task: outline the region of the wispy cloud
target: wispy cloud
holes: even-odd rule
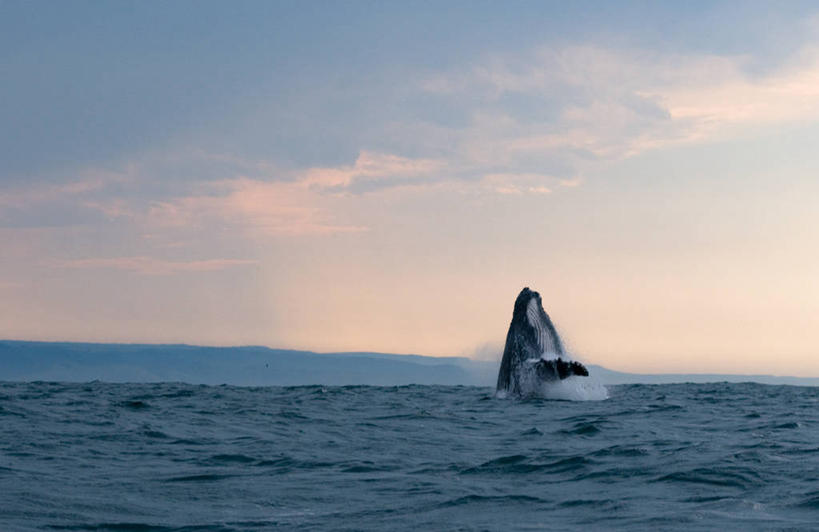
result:
[[[111,185],[127,181],[128,177],[122,173],[109,172],[93,169],[89,169],[77,177],[64,182],[52,184],[40,184],[4,190],[0,194],[0,208],[25,208],[33,205],[63,201],[75,201],[96,192],[99,192]]]
[[[446,167],[442,162],[431,159],[416,159],[363,150],[352,164],[333,167],[311,167],[299,171],[281,172],[274,171],[254,178],[240,174],[228,175],[225,179],[199,184],[197,193],[155,202],[149,207],[146,217],[147,224],[171,228],[202,228],[215,226],[241,231],[248,235],[263,236],[322,235],[365,231],[367,227],[361,224],[338,222],[332,212],[332,205],[354,192],[354,188],[369,183],[377,183],[387,187],[411,183],[419,185],[432,181]],[[233,159],[237,171],[246,168],[273,169],[271,165]]]
[[[208,188],[210,193],[185,197],[154,204],[148,213],[149,223],[172,228],[204,228],[214,226],[242,231],[252,236],[273,236],[315,234],[326,234],[363,231],[366,227],[335,223],[321,205],[322,199],[318,193],[312,190],[306,180],[291,182],[269,182],[245,178],[237,178],[214,184]]]
[[[88,169],[70,177],[64,182],[19,186],[0,191],[0,226],[22,228],[51,228],[92,224],[131,215],[131,209],[126,201],[111,196],[115,188],[123,186],[131,180],[127,167],[122,173],[96,169]]]
[[[254,260],[228,259],[215,259],[184,261],[172,261],[143,256],[133,257],[101,258],[76,259],[56,262],[52,265],[59,268],[78,269],[111,269],[124,270],[144,275],[169,275],[178,273],[205,272],[219,271],[234,267],[253,265],[258,262]]]
[[[719,68],[700,68],[697,72],[696,83],[680,83],[645,91],[646,95],[658,98],[667,108],[673,120],[694,120],[703,135],[728,127],[810,121],[819,118],[819,48],[809,47],[801,51],[786,64],[774,71],[760,76],[751,75],[742,68],[748,58],[736,58],[732,61],[720,61]]]
[[[499,174],[488,174],[483,178],[482,182],[486,188],[499,194],[510,195],[534,194],[539,195],[551,194],[552,189],[545,185],[554,180],[551,177],[537,174]]]
[[[396,180],[404,178],[420,178],[429,177],[434,173],[443,170],[445,166],[444,162],[431,159],[413,159],[395,155],[362,150],[353,165],[324,168],[311,168],[303,172],[299,179],[300,183],[309,187],[340,189],[347,188],[359,181],[366,180]]]
[[[450,156],[461,167],[520,173],[557,168],[573,174],[593,173],[595,165],[676,144],[700,142],[746,134],[755,126],[819,120],[819,48],[805,47],[779,67],[755,73],[751,57],[733,56],[668,54],[634,49],[607,49],[582,45],[487,57],[468,68],[434,75],[419,83],[419,89],[464,110],[471,118],[466,125],[447,131],[453,147]]]
[[[457,111],[464,119],[448,122],[417,113],[370,124],[374,135],[370,141],[362,140],[355,158],[343,164],[290,166],[233,153],[216,153],[197,148],[151,153],[123,164],[120,172],[90,170],[66,183],[0,192],[0,214],[28,209],[53,210],[48,206],[69,206],[93,213],[102,220],[123,220],[150,234],[175,231],[226,232],[244,236],[267,237],[353,233],[367,230],[371,223],[365,216],[350,218],[357,196],[407,188],[435,190],[443,184],[460,192],[514,196],[559,194],[565,187],[577,187],[611,162],[670,146],[748,134],[755,126],[819,120],[819,48],[806,46],[778,67],[755,73],[751,57],[701,54],[673,54],[633,49],[605,49],[595,46],[577,45],[485,56],[464,67],[428,74],[401,91],[401,97],[431,98],[444,113]],[[72,211],[67,217],[82,218]]]
[[[18,282],[14,281],[8,281],[0,280],[0,291],[16,289],[23,287],[23,283]]]

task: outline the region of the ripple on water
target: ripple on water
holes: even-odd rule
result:
[[[192,386],[181,384],[121,385],[105,384],[0,383],[0,529],[133,530],[246,530],[279,528],[297,530],[358,530],[657,529],[813,529],[819,505],[815,481],[819,476],[819,391],[809,388],[722,384],[636,385],[612,387],[609,400],[598,402],[496,399],[489,388],[427,386],[255,388]]]
[[[445,508],[466,505],[486,505],[511,503],[517,505],[542,504],[549,504],[546,500],[535,496],[518,494],[514,495],[490,496],[473,494],[447,500],[438,505],[439,508]]]
[[[746,468],[742,471],[723,468],[697,468],[688,471],[676,472],[662,476],[656,479],[655,482],[682,483],[690,483],[742,489],[746,489],[753,486],[757,486],[761,484],[761,480],[758,474],[754,473],[750,468]]]
[[[801,508],[814,509],[819,509],[819,491],[810,491],[812,492],[805,493],[800,499],[794,506]]]
[[[148,409],[150,405],[146,402],[141,400],[126,400],[115,403],[115,407],[116,406],[131,410],[143,410]]]
[[[558,432],[560,433],[569,435],[590,436],[596,435],[601,432],[601,430],[596,423],[587,422],[585,423],[578,423],[573,426],[569,429],[564,429]]]

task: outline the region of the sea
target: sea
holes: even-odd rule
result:
[[[819,388],[738,383],[639,385],[610,386],[598,397],[499,398],[491,388],[448,386],[245,387],[192,385],[30,382],[0,384],[0,530],[229,531],[276,530],[819,530]]]

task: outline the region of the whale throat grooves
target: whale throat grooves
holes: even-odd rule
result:
[[[527,320],[535,332],[536,342],[541,354],[547,357],[554,356],[559,356],[564,354],[562,343],[559,336],[550,319],[542,308],[539,298],[532,297],[527,305],[527,310],[526,314]]]
[[[588,371],[581,363],[571,360],[566,353],[559,335],[550,318],[543,308],[540,295],[527,287],[522,290],[516,299],[512,318],[507,335],[503,356],[498,376],[497,391],[516,395],[527,395],[536,394],[538,389],[551,381],[558,381],[573,376],[588,376]]]

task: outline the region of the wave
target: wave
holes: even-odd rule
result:
[[[0,384],[0,481],[2,530],[157,530],[168,531],[274,529],[301,530],[502,530],[577,529],[606,530],[815,529],[819,498],[815,480],[819,475],[819,409],[815,408],[819,392],[813,388],[723,384],[629,385],[596,388],[593,377],[574,377],[547,385],[530,399],[500,401],[491,388],[445,386],[256,388],[202,387],[175,384],[137,385],[96,384],[56,386],[42,383]]]

